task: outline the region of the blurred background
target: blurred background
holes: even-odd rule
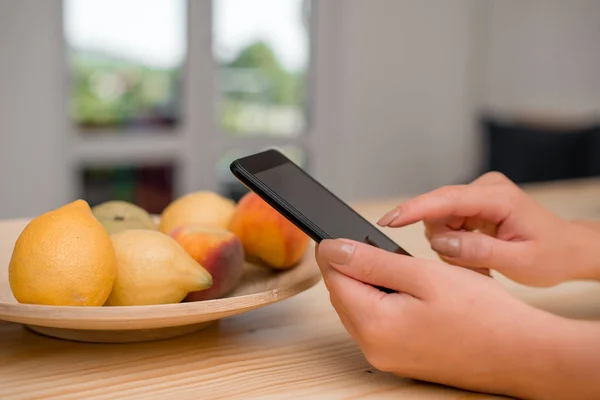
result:
[[[158,214],[172,199],[193,190],[212,190],[237,200],[245,191],[228,172],[233,158],[276,146],[347,201],[416,194],[447,184],[466,183],[487,170],[500,170],[519,183],[600,176],[600,130],[597,123],[600,106],[600,0],[457,0],[438,2],[407,0],[0,0],[0,218],[33,216],[81,197],[93,205],[111,199],[128,200]]]

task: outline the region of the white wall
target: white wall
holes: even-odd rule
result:
[[[472,178],[479,172],[481,157],[476,119],[484,109],[504,113],[542,113],[574,118],[600,115],[600,0],[458,0],[447,2],[426,2],[415,0],[346,0],[346,38],[344,56],[345,141],[339,145],[345,148],[347,174],[344,178],[348,199],[359,199],[399,194],[413,194]]]
[[[340,27],[339,82],[344,100],[340,105],[343,131],[331,157],[338,168],[335,173],[322,174],[343,197],[349,200],[422,192],[442,185],[473,178],[480,158],[475,122],[476,113],[484,106],[499,110],[537,109],[576,112],[596,111],[600,106],[600,0],[456,0],[449,2],[426,2],[418,0],[345,0],[340,2],[342,15],[331,23]],[[0,205],[0,218],[37,214],[71,197],[64,135],[69,133],[65,109],[66,71],[62,54],[59,0],[0,0]],[[31,66],[46,66],[44,76],[30,72]],[[336,96],[328,96],[325,103],[331,103]]]
[[[64,105],[61,95],[65,89],[65,72],[62,66],[63,59],[60,45],[61,27],[53,22],[60,19],[51,16],[60,11],[59,0],[38,1],[34,0],[0,0],[0,218],[27,216],[40,213],[59,205],[67,198],[67,169],[63,136],[67,130]],[[38,73],[40,65],[46,66],[43,75]],[[34,31],[30,26],[38,26]]]
[[[484,106],[506,113],[528,110],[532,112],[553,113],[574,117],[596,114],[600,111],[600,1],[594,0],[496,0],[488,3],[487,13],[488,27],[488,45],[481,50],[486,52],[486,83],[484,91]]]
[[[426,2],[418,0],[351,0],[346,2],[346,43],[344,60],[345,142],[339,144],[346,149],[347,165],[346,181],[348,198],[357,199],[426,191],[441,185],[471,178],[478,159],[472,123],[476,94],[473,87],[475,74],[472,49],[478,38],[474,19],[477,8],[470,0],[457,0],[449,2]]]

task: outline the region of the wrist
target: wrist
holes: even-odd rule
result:
[[[514,307],[510,313],[510,318],[503,320],[488,339],[491,343],[482,380],[478,381],[477,390],[513,397],[525,399],[543,399],[548,398],[549,389],[549,377],[555,374],[558,357],[555,352],[560,336],[556,331],[557,320],[562,321],[559,317],[533,307],[514,298]]]
[[[532,351],[528,354],[528,358],[537,361],[528,363],[529,373],[524,377],[529,379],[529,385],[525,382],[521,382],[522,395],[527,398],[536,399],[542,399],[551,398],[559,400],[566,399],[598,399],[600,395],[600,349],[598,349],[598,337],[600,337],[600,327],[597,322],[576,320],[571,320],[556,316],[551,316],[552,321],[545,328],[544,333],[532,347]]]
[[[573,279],[590,280],[600,281],[600,224],[587,221],[572,221],[569,226],[568,232],[565,236],[569,242],[565,248],[567,253],[564,258],[569,261],[570,267],[573,268]]]
[[[572,223],[581,226],[588,228],[595,231],[600,232],[600,221],[578,219],[572,221]]]
[[[517,338],[506,352],[512,355],[506,368],[507,372],[506,376],[507,386],[513,388],[510,395],[526,399],[543,399],[551,397],[559,399],[553,392],[557,376],[561,373],[560,363],[561,357],[556,351],[563,335],[556,328],[564,323],[564,319],[532,307],[526,319],[521,319],[523,322],[516,333]]]

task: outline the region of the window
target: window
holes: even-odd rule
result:
[[[68,47],[68,59],[71,75],[70,109],[73,121],[83,128],[174,126],[181,119],[180,100],[182,70],[186,49],[186,3],[182,0],[65,0],[64,5],[65,36]],[[91,130],[82,130],[87,134]]]
[[[306,130],[307,77],[309,65],[309,22],[310,2],[303,0],[254,0],[250,1],[228,0],[216,0],[214,4],[213,51],[218,67],[218,86],[219,90],[218,119],[220,128],[229,134],[236,136],[263,135],[285,137],[299,135]]]
[[[196,190],[211,190],[237,200],[246,190],[229,172],[229,164],[234,158],[276,146],[305,168],[310,169],[318,151],[323,153],[322,134],[333,126],[322,116],[332,114],[322,109],[315,113],[316,91],[309,83],[315,79],[314,18],[316,3],[309,0],[63,0],[63,25],[70,86],[69,106],[75,141],[72,165],[78,165],[77,179],[71,186],[75,196],[84,198],[94,204],[116,198],[130,201],[158,214],[171,199]],[[328,78],[321,76],[318,80],[320,93],[331,93]],[[325,14],[333,15],[334,5],[320,5]]]

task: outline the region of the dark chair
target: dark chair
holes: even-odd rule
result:
[[[600,126],[597,126],[590,136],[590,144],[587,150],[587,154],[589,173],[590,176],[600,176]]]
[[[570,128],[521,122],[507,121],[487,116],[480,121],[484,137],[484,159],[483,172],[492,171],[500,171],[516,183],[526,183],[578,178],[600,175],[600,133],[597,125],[579,128]]]

